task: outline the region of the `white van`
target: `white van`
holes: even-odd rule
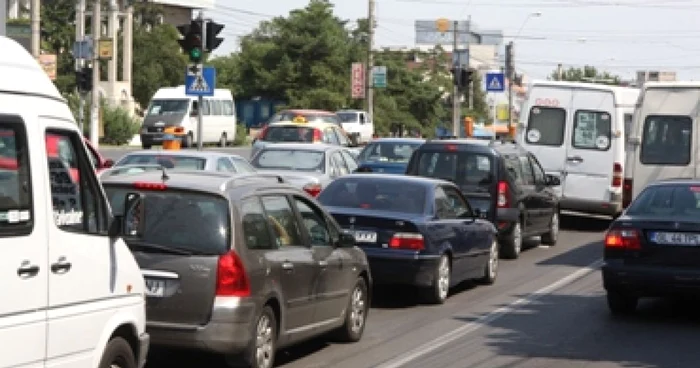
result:
[[[617,216],[622,210],[622,184],[625,155],[625,138],[632,121],[635,103],[639,95],[639,89],[584,83],[549,81],[536,81],[531,85],[527,102],[523,109],[520,139],[522,145],[536,156],[547,173],[562,177],[560,210],[610,216]]]
[[[692,178],[700,176],[700,160],[697,156],[698,142],[698,119],[700,119],[700,82],[649,82],[644,85],[635,114],[634,122],[628,143],[629,149],[627,154],[623,201],[626,207],[633,198],[637,196],[648,183],[661,179],[676,178]]]
[[[149,345],[149,336],[145,332],[146,317],[145,313],[144,278],[132,254],[119,236],[123,221],[112,219],[110,207],[94,171],[80,132],[66,103],[37,61],[19,44],[8,38],[0,36],[0,125],[0,347],[0,368],[17,367],[87,368],[106,367],[136,368],[143,366]],[[57,149],[48,150],[45,137],[49,134],[58,141]]]
[[[374,135],[374,125],[372,120],[367,112],[360,110],[341,110],[336,112],[340,119],[343,129],[347,132],[349,136],[356,136],[356,144],[365,144],[372,140]]]
[[[141,142],[144,149],[150,149],[152,145],[162,144],[163,134],[166,127],[180,127],[185,135],[182,143],[184,147],[195,147],[198,140],[198,98],[194,96],[186,96],[185,91],[185,85],[175,87],[162,87],[153,96],[145,113],[140,135]],[[223,148],[236,139],[236,116],[234,99],[229,89],[215,89],[214,96],[203,98],[203,143],[217,143]]]

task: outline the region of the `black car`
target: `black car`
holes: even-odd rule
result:
[[[552,187],[560,185],[560,178],[545,173],[535,156],[513,141],[491,141],[475,139],[460,139],[458,140],[430,140],[413,152],[406,171],[407,175],[422,176],[449,180],[457,185],[473,207],[479,210],[482,216],[497,225],[502,255],[506,258],[514,259],[519,257],[522,246],[523,237],[540,236],[543,244],[556,245],[559,229],[559,199]]]
[[[430,303],[444,303],[450,287],[469,279],[478,279],[487,284],[493,283],[497,277],[498,255],[499,248],[496,239],[496,230],[493,224],[477,215],[455,185],[447,181],[387,174],[358,174],[341,177],[333,181],[317,198],[334,217],[344,230],[352,232],[358,245],[367,255],[375,284],[393,285],[400,284],[421,287]]]
[[[624,213],[611,224],[605,237],[604,264],[602,268],[603,284],[607,292],[608,305],[613,314],[626,314],[634,311],[640,297],[658,297],[688,294],[700,295],[700,179],[672,179],[656,182],[648,185],[629,206]]]

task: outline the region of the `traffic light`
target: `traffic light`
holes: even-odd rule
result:
[[[461,71],[460,84],[461,82],[460,87],[464,89],[468,87],[473,81],[473,70],[464,68]]]
[[[177,28],[183,38],[178,41],[184,53],[188,55],[191,63],[201,63],[203,56],[203,48],[202,39],[204,24],[203,20],[192,20],[189,24],[177,26]]]
[[[76,83],[77,87],[80,92],[85,93],[92,91],[93,87],[92,80],[92,67],[85,67],[80,70],[76,72]]]
[[[450,71],[453,77],[453,84],[458,87],[461,86],[461,80],[460,82],[461,74],[461,68],[454,66],[450,69]]]
[[[216,23],[212,21],[208,21],[206,25],[205,52],[211,52],[217,48],[223,42],[223,38],[217,36],[224,27],[224,25]]]

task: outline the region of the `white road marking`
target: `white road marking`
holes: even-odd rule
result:
[[[551,293],[597,270],[603,264],[603,260],[600,259],[592,263],[555,282],[509,304],[481,317],[476,320],[454,330],[419,347],[406,354],[400,355],[391,359],[374,368],[399,368],[412,361],[440,348],[477,330],[487,324],[499,318],[535,301],[541,297]]]

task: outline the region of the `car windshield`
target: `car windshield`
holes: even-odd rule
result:
[[[346,177],[334,180],[317,198],[319,202],[325,206],[369,209],[385,211],[418,214],[424,213],[426,198],[426,190],[424,186],[403,180],[355,178]]]
[[[170,190],[166,191],[149,191],[144,193],[145,219],[144,233],[139,241],[146,243],[170,247],[199,254],[221,254],[228,249],[230,233],[229,210],[228,202],[220,197],[197,193]],[[108,197],[113,213],[117,216],[123,215],[125,198],[126,194],[135,189],[105,185],[105,191]]]
[[[132,154],[126,156],[113,166],[118,167],[128,165],[136,165],[151,164],[160,165],[168,169],[200,170],[204,170],[206,165],[206,159],[202,158],[182,155],[160,155],[146,154],[142,155],[136,154]]]
[[[450,152],[442,151],[436,152],[424,151],[419,153],[419,155],[417,175],[422,176],[452,181],[460,187],[470,186],[487,187],[493,183],[494,178],[491,158],[487,155],[470,152]]]
[[[694,221],[700,216],[700,183],[693,185],[679,184],[657,185],[650,186],[644,190],[639,195],[630,205],[626,212],[626,215],[635,216],[657,216],[667,218],[681,218]]]
[[[258,169],[269,170],[290,170],[312,172],[325,173],[325,153],[320,151],[284,149],[268,149],[260,152],[251,162],[252,166]]]
[[[263,137],[262,140],[269,142],[314,142],[314,128],[309,127],[289,126],[273,126],[267,128]]]
[[[340,119],[340,121],[344,123],[349,122],[354,122],[358,121],[358,116],[359,114],[355,112],[339,112],[341,113],[337,113],[337,114]]]
[[[376,162],[399,163],[407,163],[409,160],[412,154],[422,143],[384,142],[375,142],[367,145],[360,154],[359,160],[365,162]]]
[[[154,99],[150,104],[147,116],[160,115],[183,114],[187,112],[189,106],[190,100],[188,99]]]

